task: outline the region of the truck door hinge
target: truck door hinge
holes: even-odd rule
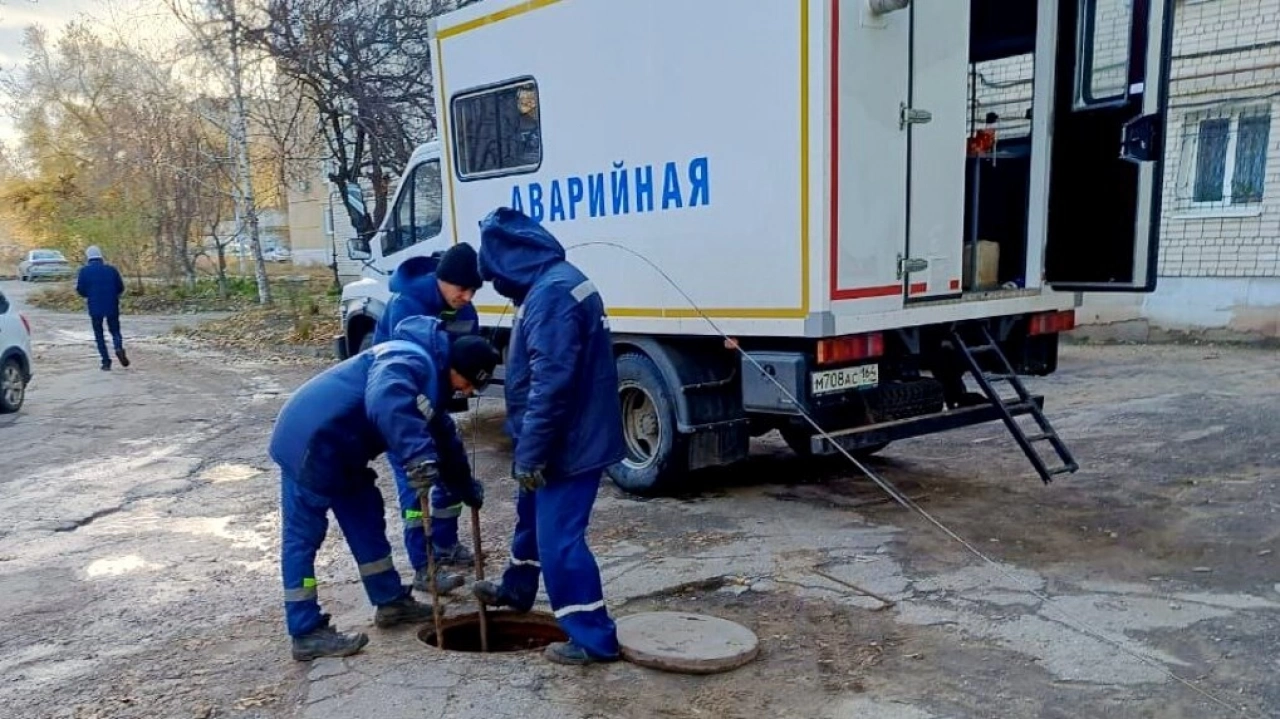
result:
[[[929,265],[928,260],[915,258],[906,258],[901,254],[897,254],[897,279],[901,280],[905,275],[923,271],[927,269]]]
[[[900,103],[900,129],[905,129],[908,124],[926,124],[932,121],[932,115],[930,111],[912,108],[907,106],[906,103]]]

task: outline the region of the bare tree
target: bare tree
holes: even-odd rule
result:
[[[293,82],[298,94],[308,100],[330,160],[329,180],[336,186],[353,227],[362,236],[370,236],[386,215],[391,183],[406,166],[414,146],[436,133],[428,19],[464,3],[453,0],[268,0],[268,25],[250,34],[250,39],[272,57],[280,73]],[[362,181],[372,189],[374,201],[371,213],[363,203]]]
[[[229,129],[237,160],[236,194],[241,216],[249,230],[250,248],[253,256],[260,304],[271,304],[272,295],[261,243],[258,210],[253,180],[254,174],[250,148],[248,102],[246,96],[246,66],[251,63],[252,48],[244,42],[256,12],[248,0],[166,0],[171,10],[189,31],[210,64],[224,69],[224,79],[230,97]]]

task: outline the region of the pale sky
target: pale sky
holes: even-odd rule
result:
[[[25,27],[35,24],[42,25],[51,32],[63,26],[82,12],[101,10],[103,4],[98,0],[4,0],[0,7],[0,68],[7,72],[23,59],[21,41]]]
[[[68,22],[78,19],[91,19],[107,28],[124,28],[141,30],[154,38],[157,26],[166,25],[172,31],[181,31],[173,26],[172,16],[160,0],[0,0],[0,73],[8,74],[23,62],[25,55],[22,45],[23,34],[29,25],[42,25],[53,40]],[[10,118],[0,112],[0,141],[9,142],[15,138]],[[103,34],[109,36],[113,30],[104,28]]]

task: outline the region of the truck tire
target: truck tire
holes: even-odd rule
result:
[[[647,356],[629,352],[618,356],[617,365],[624,437],[627,456],[623,461],[611,467],[608,472],[615,485],[626,492],[643,496],[656,494],[670,486],[687,471],[688,461],[687,439],[678,432],[672,388],[668,387],[656,365]]]

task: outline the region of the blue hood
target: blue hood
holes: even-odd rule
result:
[[[425,349],[438,364],[437,370],[442,372],[447,369],[450,341],[442,322],[437,318],[421,315],[413,315],[399,322],[394,328],[392,339],[409,341]]]
[[[435,256],[425,257],[420,256],[407,259],[400,264],[394,272],[389,283],[390,292],[407,294],[422,302],[431,301],[440,292],[434,274],[439,262],[439,258]]]
[[[558,240],[537,222],[519,211],[507,208],[500,208],[490,213],[480,224],[481,242],[479,257],[480,272],[483,279],[492,283],[496,292],[520,304],[536,280],[547,268],[565,260],[565,250]]]

